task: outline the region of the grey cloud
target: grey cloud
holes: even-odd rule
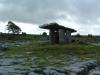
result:
[[[98,22],[97,21],[97,20],[100,16],[100,0],[0,0],[0,6],[1,4],[0,11],[0,20],[2,21],[15,20],[13,21],[23,22],[39,24],[45,23],[51,21],[55,21],[56,19],[60,19],[62,18],[66,20],[67,20],[67,15],[75,17],[74,21],[80,24],[81,25],[90,25],[88,24],[92,25]]]

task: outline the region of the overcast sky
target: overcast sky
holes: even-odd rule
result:
[[[14,21],[17,25],[21,27],[21,29],[25,32],[35,34],[39,34],[46,30],[43,30],[38,28],[38,26],[43,24],[52,22],[56,22],[63,25],[67,27],[73,28],[77,30],[77,33],[84,34],[89,34],[100,35],[100,4],[100,0],[0,0],[0,32],[6,32],[5,27],[5,26],[9,20]]]

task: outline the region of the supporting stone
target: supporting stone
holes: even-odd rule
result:
[[[49,39],[50,43],[59,43],[59,31],[58,30],[54,30],[50,29],[49,34]]]
[[[71,42],[71,32],[67,30],[66,30],[65,34],[66,42]]]
[[[59,29],[59,42],[61,43],[65,43],[66,42],[65,35],[65,30],[63,29]]]
[[[54,31],[50,29],[49,32],[49,39],[50,43],[53,43],[53,33]]]

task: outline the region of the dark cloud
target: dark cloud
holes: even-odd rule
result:
[[[93,25],[98,23],[98,19],[100,18],[100,0],[0,0],[0,21],[5,21],[12,20],[20,22],[24,22],[31,23],[39,24],[46,23],[50,21],[54,21],[58,19],[63,19],[68,20],[68,17],[66,16],[70,16],[73,18],[70,18],[78,24],[83,25]]]

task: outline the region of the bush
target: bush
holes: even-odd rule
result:
[[[47,33],[45,32],[44,31],[42,35],[45,37],[47,37]]]
[[[22,35],[26,36],[27,35],[26,32],[22,32]]]
[[[92,34],[88,34],[88,37],[93,37],[93,35]]]
[[[80,34],[76,34],[76,37],[81,37],[81,35]]]

